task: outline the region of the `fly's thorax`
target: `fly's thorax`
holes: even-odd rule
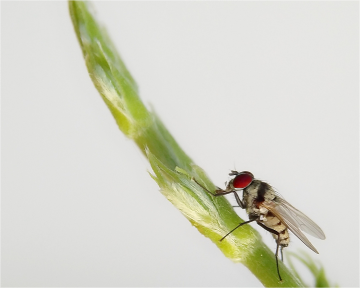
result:
[[[260,212],[259,208],[255,205],[255,202],[258,196],[258,192],[261,181],[257,180],[254,180],[250,185],[243,190],[243,202],[245,205],[247,214],[252,217],[256,216],[260,216]]]
[[[273,201],[276,197],[275,191],[270,185],[265,182],[258,180],[254,180],[250,185],[243,190],[243,196],[245,205],[248,206],[254,205],[258,206],[265,201]]]
[[[248,214],[256,215],[260,216],[261,214],[266,216],[267,211],[260,211],[261,205],[262,203],[267,202],[273,201],[276,197],[274,189],[270,185],[265,182],[258,180],[254,180],[250,185],[243,190],[243,200]]]
[[[259,187],[261,183],[261,181],[257,180],[253,180],[253,181],[249,186],[244,189],[244,195],[246,194],[249,198],[254,199],[256,198],[258,193]]]

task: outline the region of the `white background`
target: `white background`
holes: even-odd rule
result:
[[[204,169],[218,186],[223,186],[230,169],[250,170],[260,179],[268,181],[291,203],[313,219],[322,227],[327,237],[325,241],[308,237],[321,254],[315,255],[293,236],[289,251],[301,249],[323,264],[330,280],[342,286],[358,286],[359,253],[358,182],[358,31],[359,11],[357,2],[104,2],[94,5],[139,86],[144,103],[151,103],[171,132],[191,158]],[[2,109],[2,286],[261,286],[260,282],[241,264],[235,264],[223,256],[213,243],[202,235],[159,193],[157,185],[148,175],[149,165],[133,142],[123,136],[89,78],[71,23],[66,2],[2,2],[1,26],[2,50],[1,85]],[[275,244],[270,234],[263,230],[264,240],[274,250]],[[305,273],[308,283],[312,284],[311,277]],[[238,211],[242,217],[246,218],[244,211]]]

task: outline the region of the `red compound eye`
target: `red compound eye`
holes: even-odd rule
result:
[[[245,171],[240,173],[233,179],[233,183],[234,188],[243,189],[250,185],[252,182],[254,178],[253,174],[249,172]]]

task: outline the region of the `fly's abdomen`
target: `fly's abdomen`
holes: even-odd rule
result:
[[[271,213],[268,213],[262,223],[269,228],[278,232],[279,234],[280,235],[272,234],[276,241],[278,240],[278,237],[280,237],[280,242],[279,244],[284,247],[287,247],[290,241],[288,230],[286,226],[275,216]]]

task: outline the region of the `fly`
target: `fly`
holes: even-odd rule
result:
[[[309,248],[316,253],[319,254],[316,249],[302,232],[302,231],[320,239],[325,239],[325,234],[318,225],[305,215],[279,196],[275,191],[268,183],[255,179],[252,173],[245,171],[241,172],[231,171],[229,175],[235,177],[228,182],[225,190],[219,188],[213,193],[208,190],[194,179],[195,182],[205,190],[215,196],[220,196],[233,193],[239,206],[246,211],[249,217],[249,221],[242,222],[220,239],[221,241],[238,228],[244,225],[255,221],[259,226],[272,233],[277,245],[275,254],[277,271],[280,281],[282,280],[279,270],[278,257],[280,247],[281,261],[283,260],[283,248],[287,247],[290,243],[289,230],[294,234]],[[237,193],[242,190],[243,194],[242,200]]]

